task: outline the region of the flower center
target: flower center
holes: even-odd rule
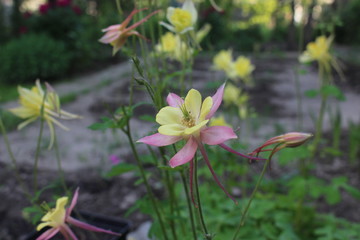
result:
[[[175,27],[176,31],[180,32],[186,28],[191,26],[192,25],[191,20],[192,22],[192,17],[190,13],[190,12],[187,11],[179,8],[175,8],[173,13],[170,18],[172,25]]]
[[[186,108],[185,104],[183,104],[180,108],[183,114],[183,117],[181,123],[185,126],[189,128],[194,127],[196,125],[195,122],[194,118],[191,114],[191,111],[188,111]]]

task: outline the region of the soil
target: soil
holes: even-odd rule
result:
[[[54,87],[60,94],[77,93],[76,99],[71,103],[65,104],[62,108],[70,112],[82,115],[83,119],[64,122],[71,132],[56,130],[67,184],[72,190],[80,186],[80,192],[77,208],[111,216],[129,219],[133,224],[134,229],[151,218],[136,211],[128,216],[124,215],[134,203],[145,195],[144,186],[134,184],[138,178],[131,173],[124,174],[118,177],[107,179],[101,175],[113,166],[108,156],[115,154],[124,162],[134,162],[125,137],[121,134],[115,134],[110,131],[102,132],[90,130],[86,127],[99,120],[101,116],[109,115],[117,108],[128,101],[128,93],[131,70],[128,63],[122,63],[99,72],[76,79],[70,83],[60,84]],[[279,126],[285,131],[315,131],[311,115],[319,110],[319,100],[304,98],[302,112],[304,117],[302,125],[308,128],[298,129],[296,120],[298,115],[294,82],[294,73],[298,66],[296,53],[287,53],[283,56],[264,55],[253,58],[256,69],[253,76],[256,83],[254,88],[249,89],[251,105],[258,114],[260,124],[255,131],[250,133],[245,123],[237,124],[243,129],[241,133],[248,139],[251,147],[257,146],[274,133],[274,126]],[[0,140],[0,196],[1,200],[0,211],[0,239],[5,240],[20,239],[35,228],[23,218],[22,209],[30,205],[17,182],[2,140]],[[9,133],[9,138],[20,167],[20,177],[30,186],[33,180],[32,172],[35,147],[39,124],[34,122],[23,130]],[[360,102],[358,91],[359,84],[353,78],[358,75],[347,72],[350,81],[340,85],[348,100],[338,103],[331,99],[330,104],[338,104],[342,117],[342,127],[345,133],[350,121],[360,124],[359,112],[354,110]],[[354,187],[360,188],[359,166],[351,167],[345,159],[339,157],[331,161],[318,161],[314,174],[327,180],[337,176],[347,176]],[[204,89],[206,95],[212,95],[216,89],[203,88],[208,82],[223,81],[226,77],[220,72],[211,71],[211,58],[201,56],[196,60],[193,75],[193,87],[199,89]],[[58,173],[53,151],[46,150],[49,133],[45,127],[43,147],[39,165],[39,187],[44,187],[57,180]],[[360,210],[358,201],[344,193],[342,202],[332,207],[320,202],[319,210],[360,223]],[[141,114],[155,115],[155,110],[151,107],[145,106],[135,111],[135,117],[132,121],[134,140],[144,136],[155,127],[151,123],[138,119]],[[316,69],[309,67],[300,67],[306,69],[306,73],[300,76],[301,92],[318,87]],[[137,101],[151,101],[142,91],[136,91],[133,98]],[[270,174],[274,177],[279,176],[285,169],[276,166]],[[332,128],[327,116],[324,127],[325,132]],[[51,191],[42,195],[42,199],[51,200]],[[162,191],[153,181],[156,194],[160,195]],[[6,104],[6,107],[18,105],[14,102]],[[141,152],[146,146],[138,145]],[[346,133],[343,138],[347,138]]]

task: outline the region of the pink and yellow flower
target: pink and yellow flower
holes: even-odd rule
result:
[[[74,233],[67,224],[69,224],[88,230],[96,232],[101,232],[110,234],[115,235],[122,235],[117,233],[94,226],[78,220],[70,216],[72,211],[76,204],[78,196],[79,187],[75,192],[69,208],[65,208],[68,202],[68,197],[62,197],[57,200],[55,208],[49,210],[41,219],[42,223],[37,226],[37,231],[41,230],[45,227],[51,227],[40,235],[36,240],[46,240],[50,239],[54,236],[59,232],[67,239],[79,240]]]
[[[152,16],[159,12],[159,10],[153,12],[141,20],[135,23],[129,27],[127,27],[131,20],[134,15],[139,12],[147,9],[148,8],[145,8],[141,9],[134,9],[130,14],[121,24],[113,25],[109,26],[109,27],[102,30],[105,34],[99,41],[106,44],[111,44],[113,47],[113,55],[124,45],[128,37],[129,37],[133,35],[146,39],[146,38],[136,31],[134,29],[146,21]]]
[[[230,148],[224,144],[225,141],[237,138],[232,128],[227,126],[206,126],[219,107],[222,101],[225,84],[223,84],[212,97],[209,96],[202,101],[202,95],[196,90],[192,88],[184,99],[173,93],[170,93],[167,98],[167,102],[169,106],[162,108],[156,116],[156,122],[161,125],[158,129],[158,133],[142,138],[137,141],[154,146],[165,146],[173,144],[181,140],[186,140],[186,145],[170,159],[169,164],[173,168],[184,164],[190,162],[190,184],[192,188],[193,159],[196,153],[197,149],[199,149],[206,163],[216,182],[219,186],[230,198],[236,202],[232,196],[227,192],[218,179],[211,165],[203,144],[213,145],[217,145],[235,154],[252,159],[257,159],[242,154]]]

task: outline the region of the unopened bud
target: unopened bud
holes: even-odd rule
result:
[[[284,147],[295,147],[299,146],[303,144],[313,136],[313,134],[297,132],[291,132],[289,133],[284,134],[280,136],[279,136],[283,142],[286,146]]]

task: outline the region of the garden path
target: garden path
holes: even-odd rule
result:
[[[90,167],[105,169],[112,166],[108,156],[115,154],[123,159],[129,156],[130,152],[126,140],[122,134],[113,134],[109,131],[102,133],[98,131],[93,131],[87,128],[103,115],[109,114],[108,110],[112,110],[128,101],[128,83],[131,77],[131,66],[129,62],[124,62],[110,67],[101,71],[75,79],[70,82],[58,83],[54,87],[60,96],[73,95],[77,97],[71,102],[61,106],[64,110],[81,115],[82,119],[66,121],[62,123],[70,129],[68,132],[58,128],[56,129],[64,171],[73,171]],[[260,85],[251,92],[251,101],[256,111],[264,111],[266,115],[261,115],[263,119],[257,129],[255,134],[249,132],[245,123],[240,124],[240,137],[246,137],[254,147],[267,137],[274,135],[274,126],[289,131],[300,131],[296,121],[297,111],[297,103],[294,78],[295,70],[298,66],[295,53],[288,53],[283,56],[265,55],[254,59],[256,69],[254,75],[255,83]],[[20,164],[33,162],[39,128],[39,123],[32,123],[22,130],[10,132],[9,137],[14,153]],[[330,99],[329,105],[338,105],[342,118],[342,124],[345,129],[350,121],[360,123],[360,113],[357,108],[360,103],[360,95],[347,86],[342,88],[348,101],[340,102]],[[220,72],[209,71],[211,62],[203,57],[196,62],[193,74],[194,88],[202,89],[207,82],[224,80],[224,75]],[[314,123],[311,116],[319,111],[319,98],[303,98],[302,113],[304,117],[303,123],[304,131],[314,132]],[[50,169],[54,170],[57,168],[54,151],[46,150],[49,137],[49,132],[47,126],[45,126],[42,152],[40,158],[40,169]],[[301,66],[306,71],[298,77],[301,87],[300,92],[317,88],[317,76],[316,69],[308,66]],[[134,133],[134,140],[142,137],[150,130],[153,125],[135,118],[132,122]],[[1,138],[0,147],[0,162],[10,163],[4,145]],[[136,101],[149,100],[144,93],[138,93],[134,96]],[[331,125],[328,113],[325,117],[325,129],[329,129]],[[6,108],[16,106],[16,101],[5,104]],[[156,114],[150,109],[144,109],[149,113]]]
[[[66,173],[66,179],[70,186],[81,185],[81,192],[78,205],[83,209],[89,208],[94,211],[113,216],[122,216],[144,193],[143,186],[133,186],[136,179],[132,174],[126,174],[109,181],[98,175],[112,166],[109,156],[114,154],[124,161],[130,161],[132,157],[125,136],[119,133],[92,131],[86,127],[98,121],[100,117],[107,114],[128,101],[128,83],[131,77],[131,65],[128,61],[110,67],[98,72],[74,79],[70,82],[55,84],[54,87],[60,96],[73,96],[74,100],[62,106],[64,110],[81,115],[82,119],[63,122],[70,130],[69,132],[57,129],[57,133],[63,168]],[[314,124],[311,118],[311,114],[317,113],[319,108],[319,99],[303,98],[302,114],[304,115],[303,129],[297,128],[297,104],[294,77],[294,70],[298,66],[296,53],[287,53],[281,56],[267,55],[252,58],[257,69],[253,72],[256,85],[251,91],[250,105],[259,113],[259,118],[240,124],[234,122],[234,129],[240,126],[239,137],[248,140],[252,150],[266,139],[274,135],[277,128],[283,131],[303,131],[314,132]],[[0,222],[0,239],[13,240],[33,227],[23,220],[21,213],[22,208],[28,205],[13,176],[10,169],[1,168],[0,181],[3,185],[0,191],[0,197],[2,201],[0,212],[6,221]],[[14,131],[9,133],[9,138],[15,155],[22,168],[22,177],[27,180],[32,181],[32,175],[30,170],[34,160],[36,141],[39,129],[39,122],[29,125],[21,131]],[[346,129],[350,121],[360,123],[360,114],[359,110],[360,96],[356,90],[345,84],[340,86],[345,93],[347,101],[338,103],[332,99],[328,105],[338,105],[341,112],[343,129]],[[41,185],[45,185],[55,177],[57,169],[54,150],[46,150],[49,138],[49,131],[45,126],[43,146],[40,158],[40,175]],[[193,74],[194,88],[204,89],[205,84],[214,81],[221,81],[226,78],[222,73],[210,70],[211,61],[206,57],[200,57],[196,62]],[[316,69],[310,66],[300,67],[307,71],[298,77],[301,84],[301,93],[317,87],[317,76]],[[152,129],[156,129],[153,124],[136,118],[132,120],[134,140],[144,136]],[[356,203],[346,202],[349,209],[333,208],[337,213],[346,212],[349,219],[357,219],[358,213],[353,209]],[[0,138],[0,164],[8,164],[10,161],[2,138]],[[138,225],[148,218],[136,213],[128,217]],[[148,101],[147,95],[136,91],[135,101]],[[148,108],[140,108],[136,115],[144,113],[155,115],[155,111]],[[1,107],[7,108],[17,106],[16,101],[5,104]],[[325,119],[325,128],[330,129],[328,114]],[[331,167],[339,170],[339,161],[335,161]],[[206,89],[208,95],[214,94],[215,89]],[[144,145],[139,144],[140,150],[145,149]],[[143,225],[145,231],[149,225]],[[160,193],[162,189],[154,189]],[[143,240],[137,236],[136,240]]]

